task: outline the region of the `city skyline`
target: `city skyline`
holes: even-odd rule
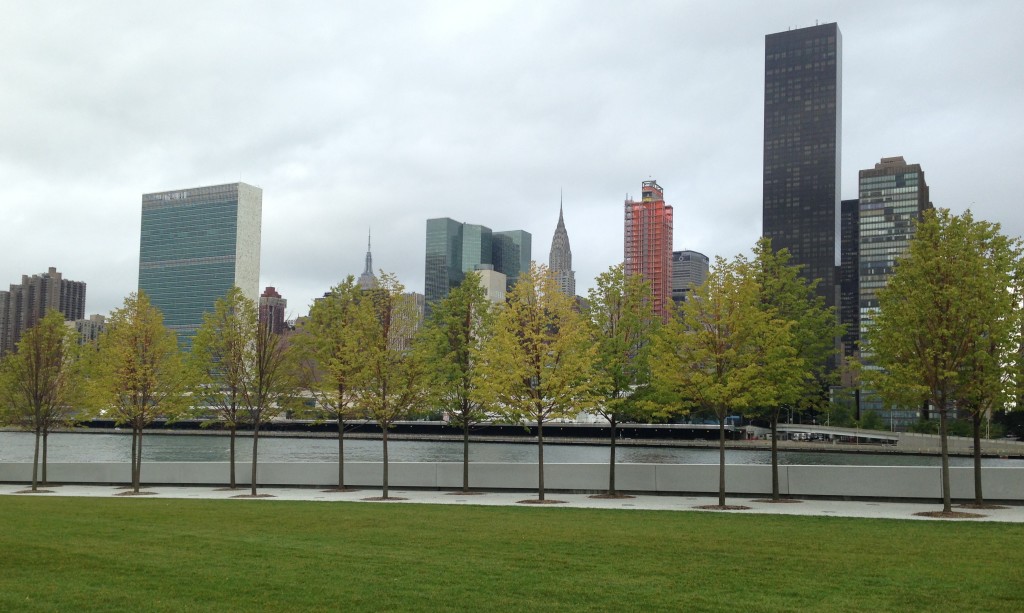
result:
[[[386,24],[356,7],[298,11],[255,6],[243,16],[219,3],[143,7],[117,2],[89,9],[72,3],[14,4],[0,30],[0,72],[8,85],[0,99],[0,202],[5,203],[5,256],[0,263],[0,284],[51,266],[90,285],[86,314],[110,312],[137,286],[139,193],[244,180],[265,190],[262,287],[274,286],[289,298],[290,316],[305,314],[313,298],[364,268],[366,228],[374,227],[374,265],[396,273],[410,291],[423,291],[424,222],[431,217],[453,217],[550,237],[560,188],[570,217],[578,294],[586,294],[596,275],[622,260],[621,200],[625,194],[637,199],[637,182],[654,177],[669,190],[677,214],[673,247],[728,257],[748,251],[760,234],[765,35],[836,21],[843,33],[842,198],[856,198],[857,172],[884,157],[901,155],[927,168],[934,205],[1002,223],[1007,234],[1024,235],[1024,214],[1014,207],[1013,172],[1024,159],[1024,131],[1014,108],[1024,91],[1024,78],[990,60],[1024,54],[1024,36],[1017,28],[1024,11],[1016,2],[980,2],[966,7],[955,3],[747,3],[744,9],[685,2],[654,7],[609,3],[479,5],[395,3]],[[644,41],[622,46],[621,38],[641,33]],[[977,192],[975,175],[986,176],[986,193]]]

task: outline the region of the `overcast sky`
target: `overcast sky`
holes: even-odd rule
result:
[[[0,1],[0,287],[55,266],[68,278],[87,282],[87,313],[107,313],[137,288],[141,194],[242,180],[263,189],[261,287],[274,284],[288,301],[290,316],[305,315],[312,299],[364,265],[367,231],[372,228],[374,268],[396,273],[409,290],[423,292],[425,219],[446,216],[499,230],[524,229],[533,234],[533,259],[546,264],[562,192],[579,293],[585,294],[595,275],[623,259],[623,199],[639,196],[641,180],[657,179],[675,210],[674,248],[726,256],[749,250],[761,232],[764,35],[835,20],[843,33],[842,196],[856,198],[857,171],[895,154],[923,166],[934,204],[1001,223],[1008,234],[1024,235],[1020,182],[1024,165],[1024,2],[1006,1],[711,2],[487,1],[451,2],[274,2]]]

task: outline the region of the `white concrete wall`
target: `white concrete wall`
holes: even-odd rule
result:
[[[235,267],[235,283],[243,292],[245,296],[258,303],[260,291],[259,282],[261,258],[262,196],[262,189],[243,183],[237,183],[237,213]]]
[[[809,466],[780,466],[780,493],[797,497],[816,496],[870,498],[914,498],[933,499],[941,497],[941,473],[939,467]],[[718,465],[620,464],[616,473],[617,489],[624,491],[673,494],[706,494],[718,492]],[[228,463],[219,462],[147,462],[142,465],[143,484],[196,485],[225,485],[228,480]],[[462,463],[390,463],[389,486],[396,488],[454,489],[462,486]],[[337,483],[337,465],[333,463],[260,463],[256,479],[263,486],[329,486]],[[470,487],[482,489],[536,489],[538,480],[537,464],[475,463],[470,465]],[[544,471],[547,489],[574,491],[602,491],[608,487],[608,467],[604,464],[547,464]],[[127,483],[130,479],[130,463],[49,463],[48,479],[55,483]],[[1024,468],[985,467],[983,474],[984,495],[988,500],[1024,501]],[[727,465],[726,485],[729,495],[764,495],[771,491],[771,468],[764,465]],[[346,486],[379,487],[382,480],[382,464],[373,462],[346,462]],[[973,498],[973,468],[951,468],[952,497],[962,499]],[[0,463],[0,482],[22,483],[31,481],[31,463]],[[238,484],[249,484],[250,464],[238,463],[236,475]]]

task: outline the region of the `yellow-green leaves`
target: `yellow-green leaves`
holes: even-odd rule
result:
[[[14,353],[7,355],[0,364],[0,411],[5,421],[28,430],[43,431],[70,419],[75,412],[74,406],[80,386],[80,376],[77,359],[77,333],[65,325],[64,317],[59,311],[51,310],[38,323],[23,334]]]
[[[375,321],[374,307],[369,295],[365,295],[351,274],[314,304],[296,343],[301,355],[301,366],[304,386],[313,394],[320,410],[335,419],[343,419],[352,415],[367,371],[365,350]]]
[[[596,353],[582,316],[575,310],[572,298],[562,293],[545,267],[534,265],[527,274],[523,274],[508,295],[506,304],[498,306],[491,338],[484,344],[478,354],[479,366],[476,377],[477,397],[510,420],[541,423],[558,418],[571,417],[593,405],[593,363]]]
[[[695,408],[714,412],[721,421],[730,412],[746,412],[761,406],[778,403],[782,397],[791,394],[795,373],[803,366],[793,346],[792,322],[779,319],[774,309],[765,309],[761,303],[760,288],[750,262],[739,256],[730,262],[719,257],[707,280],[661,329],[655,340],[651,363],[653,376],[658,387],[673,392],[683,409]]]
[[[602,399],[595,406],[595,411],[610,420],[621,419],[630,404],[630,399],[636,389],[649,383],[649,354],[651,337],[660,321],[653,312],[650,285],[641,275],[625,275],[623,265],[619,263],[596,277],[596,287],[589,291],[587,315],[592,341],[596,348],[594,376],[594,392]]]
[[[928,211],[918,226],[907,256],[900,260],[886,288],[879,292],[879,310],[861,343],[878,369],[864,369],[865,384],[876,391],[890,404],[918,404],[925,399],[941,411],[956,401],[962,408],[1001,406],[1014,391],[1007,382],[1015,379],[1019,340],[1021,247],[1019,241],[1002,235],[998,225],[974,220],[969,211],[957,217],[945,209]]]
[[[479,347],[490,335],[492,315],[491,303],[487,299],[477,273],[470,271],[458,287],[452,289],[446,297],[432,306],[431,316],[421,333],[418,348],[429,369],[429,398],[432,405],[447,412],[450,423],[463,426],[479,422],[486,418],[483,406],[474,395],[474,373],[476,363],[473,357]]]
[[[139,429],[161,416],[171,418],[178,416],[187,406],[188,378],[175,335],[163,325],[162,316],[143,292],[126,297],[122,307],[112,312],[104,332],[99,339],[98,350],[91,354],[89,396],[94,407],[120,424],[129,424]]]

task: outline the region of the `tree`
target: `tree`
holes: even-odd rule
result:
[[[617,496],[615,481],[617,426],[622,420],[638,414],[633,392],[649,382],[648,356],[650,340],[658,322],[651,304],[649,283],[639,275],[625,275],[623,265],[619,264],[600,274],[596,280],[596,287],[589,291],[589,321],[596,350],[594,388],[594,394],[602,400],[591,409],[609,423],[610,435],[608,496]]]
[[[1010,406],[1015,398],[1017,352],[1024,289],[1020,283],[1020,275],[1013,271],[1022,264],[1018,241],[1002,240],[990,244],[990,249],[986,256],[992,269],[991,281],[998,283],[1009,279],[1011,284],[990,287],[991,297],[986,302],[987,311],[990,318],[981,337],[972,340],[973,350],[968,353],[960,381],[953,394],[954,405],[966,414],[970,422],[973,447],[974,507],[985,508],[981,460],[981,421],[993,411]]]
[[[362,385],[361,380],[366,371],[366,359],[362,352],[368,341],[368,334],[372,328],[374,315],[372,301],[364,294],[352,275],[330,290],[328,295],[314,304],[310,311],[309,318],[297,340],[297,345],[300,350],[303,385],[313,396],[319,410],[337,422],[338,442],[338,491],[347,491],[344,480],[344,446],[345,420],[353,415]]]
[[[975,220],[969,211],[956,217],[946,209],[926,210],[905,257],[901,258],[886,287],[879,292],[879,307],[862,341],[865,359],[872,367],[862,369],[866,384],[892,406],[928,402],[940,417],[943,513],[951,513],[949,465],[947,440],[949,413],[954,405],[979,414],[1003,395],[1001,379],[1015,346],[1016,272],[1021,253],[1018,242],[1001,235],[999,225]],[[976,463],[977,496],[980,500],[980,469]]]
[[[475,394],[476,390],[474,371],[476,364],[474,356],[478,344],[489,335],[491,310],[478,274],[469,271],[460,285],[435,305],[421,337],[419,348],[428,367],[429,383],[427,387],[432,402],[446,411],[450,423],[461,428],[463,432],[463,492],[469,492],[469,434],[472,426],[486,420],[487,414]]]
[[[226,295],[215,302],[213,312],[204,314],[204,322],[194,338],[188,362],[197,377],[196,396],[202,401],[197,403],[204,412],[213,409],[216,418],[203,424],[219,423],[229,429],[229,457],[230,489],[236,489],[236,433],[239,426],[245,423],[245,412],[240,405],[240,396],[245,372],[247,345],[251,340],[246,327],[252,306],[251,301],[247,301],[240,288],[233,286]]]
[[[652,374],[656,385],[675,394],[683,406],[713,412],[719,423],[719,507],[725,507],[725,420],[731,411],[745,411],[772,404],[788,393],[786,386],[790,385],[801,363],[792,346],[792,322],[783,321],[761,305],[759,286],[748,261],[740,256],[729,262],[719,257],[706,281],[655,336],[651,358]]]
[[[509,421],[536,425],[538,446],[538,501],[545,501],[543,439],[543,424],[591,408],[594,352],[583,317],[575,311],[572,298],[560,292],[555,281],[544,266],[533,265],[528,273],[523,274],[509,293],[505,304],[498,307],[492,336],[482,346],[478,355],[479,366],[475,374],[476,396],[480,402],[491,405]]]
[[[127,296],[122,307],[112,312],[105,330],[99,339],[98,350],[90,354],[88,365],[90,402],[102,412],[109,412],[117,425],[128,425],[132,428],[131,477],[133,493],[139,493],[143,437],[143,429],[159,416],[175,418],[187,408],[189,381],[174,332],[164,327],[161,313],[150,302],[144,292]]]
[[[834,371],[829,366],[829,358],[835,355],[835,339],[842,334],[842,326],[838,323],[834,309],[825,306],[824,299],[816,294],[815,288],[819,280],[809,282],[800,276],[800,267],[790,265],[791,256],[786,248],[774,252],[769,238],[761,238],[755,246],[752,271],[760,289],[760,305],[768,316],[790,323],[794,353],[802,362],[801,369],[788,371],[784,374],[793,378],[777,388],[780,393],[771,404],[762,407],[761,412],[769,419],[771,434],[772,500],[780,500],[778,470],[777,428],[782,410],[787,405],[804,410],[810,409],[819,411],[826,408],[829,402],[828,389],[835,379]]]
[[[374,309],[374,319],[363,353],[367,370],[360,396],[361,403],[368,415],[378,423],[382,433],[383,456],[382,499],[388,499],[389,464],[388,455],[389,431],[396,422],[411,415],[426,398],[424,367],[417,353],[408,348],[418,327],[418,316],[415,310],[415,303],[408,297],[402,295],[404,288],[393,274],[381,271],[376,288],[369,290]]]
[[[294,353],[283,336],[273,331],[269,320],[260,320],[254,302],[244,296],[241,301],[242,309],[235,315],[241,319],[241,328],[246,342],[243,354],[240,399],[248,422],[252,424],[251,496],[257,496],[258,443],[261,426],[284,412],[296,399],[296,393],[299,387],[298,372]]]
[[[80,386],[77,359],[77,334],[66,326],[63,315],[52,309],[37,324],[22,335],[15,353],[8,355],[0,364],[0,403],[10,409],[9,421],[35,434],[31,491],[38,491],[40,456],[42,460],[42,484],[47,484],[47,436],[53,427],[70,422],[74,409],[73,402]]]

